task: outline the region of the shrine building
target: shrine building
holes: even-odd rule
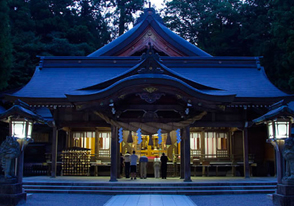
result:
[[[62,175],[109,175],[111,181],[115,181],[119,176],[120,153],[136,151],[137,156],[147,155],[150,163],[164,152],[169,159],[168,176],[178,176],[188,181],[195,175],[223,176],[234,175],[247,177],[251,175],[267,176],[275,160],[274,149],[271,145],[266,143],[267,133],[265,125],[253,125],[252,120],[266,113],[271,105],[282,100],[286,100],[294,97],[277,89],[268,79],[263,68],[260,64],[260,57],[218,57],[210,55],[168,29],[154,9],[148,7],[138,19],[133,28],[108,44],[87,56],[41,56],[40,61],[30,82],[17,92],[6,96],[6,100],[11,101],[20,100],[28,104],[30,109],[48,120],[48,125],[35,125],[33,131],[35,143],[48,142],[51,146],[49,151],[43,151],[48,157],[48,163],[51,176]],[[83,162],[77,163],[77,156],[81,157],[85,150],[87,154]],[[92,172],[91,166],[99,167],[98,171]],[[148,176],[154,175],[150,169]]]

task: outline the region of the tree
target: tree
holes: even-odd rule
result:
[[[166,8],[164,9],[165,21],[168,27],[169,27],[183,37],[207,52],[213,55],[222,56],[230,56],[234,55],[241,56],[263,56],[262,63],[269,78],[278,88],[289,91],[294,89],[294,74],[293,70],[294,64],[294,2],[290,0],[245,0],[241,1],[237,0],[173,0],[166,3]]]
[[[164,9],[165,21],[168,27],[180,34],[181,36],[213,55],[227,55],[232,54],[237,55],[241,55],[243,52],[238,38],[240,34],[240,22],[237,20],[240,18],[239,11],[239,7],[241,6],[241,2],[237,0],[173,0],[166,3],[166,8]]]
[[[270,31],[272,35],[271,42],[271,47],[272,61],[270,65],[268,65],[269,71],[269,76],[278,87],[282,89],[287,90],[294,89],[294,74],[293,70],[294,66],[294,2],[290,0],[272,0],[272,6],[269,11],[269,15],[272,16],[272,22]]]
[[[110,30],[101,14],[102,13],[100,1],[81,0],[77,1],[67,0],[32,0],[28,1],[20,0],[14,0],[9,3],[10,11],[10,19],[12,32],[13,54],[13,68],[11,77],[9,81],[12,88],[21,86],[27,83],[32,76],[39,59],[37,56],[85,56],[89,54],[107,43],[110,39]]]
[[[114,15],[110,15],[112,11],[108,12],[107,16],[113,18],[113,22],[114,28],[112,33],[115,38],[117,35],[121,35],[126,31],[127,31],[130,25],[134,24],[135,18],[136,13],[139,11],[143,11],[144,4],[148,1],[145,0],[109,0],[109,1],[106,5],[111,8],[113,8],[110,10],[114,10]]]
[[[0,25],[0,63],[0,90],[1,90],[5,89],[8,85],[8,79],[9,77],[12,64],[12,45],[10,35],[9,13],[9,8],[6,0],[1,0],[0,3],[0,20],[1,18]]]

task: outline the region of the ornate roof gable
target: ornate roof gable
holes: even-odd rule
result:
[[[162,56],[172,56],[176,57],[185,56],[195,56],[210,57],[212,56],[203,51],[194,45],[185,40],[176,34],[166,27],[164,25],[161,18],[155,12],[154,8],[149,8],[144,10],[144,14],[139,18],[137,22],[133,28],[110,43],[99,49],[88,56],[88,57],[111,56],[139,56],[143,53],[148,49],[148,45],[151,44],[158,53]]]
[[[219,89],[206,86],[189,80],[165,66],[161,62],[159,55],[154,53],[153,47],[149,44],[149,49],[141,57],[140,63],[133,67],[129,70],[117,77],[89,87],[77,89],[66,94],[67,98],[72,102],[79,101],[90,101],[107,97],[112,95],[116,92],[128,88],[132,88],[147,87],[143,85],[161,85],[179,89],[184,90],[193,96],[200,96],[205,99],[210,99],[216,97],[222,98],[224,102],[227,101],[231,101],[236,95]],[[143,92],[138,94],[143,99],[149,103],[152,103],[161,97],[163,93],[146,90]],[[211,95],[212,91],[216,92],[212,95]]]

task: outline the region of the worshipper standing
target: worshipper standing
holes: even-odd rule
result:
[[[133,151],[133,155],[132,153],[130,160],[131,159],[130,163],[131,169],[131,180],[136,179],[136,169],[138,157],[135,153],[135,151]]]
[[[147,168],[148,158],[145,156],[141,156],[139,160],[140,164],[140,178],[143,179],[143,178],[146,179],[147,177]]]
[[[130,177],[130,160],[131,162],[130,154],[131,153],[127,152],[124,157],[125,171],[125,177],[128,178]]]
[[[124,155],[123,157],[122,153],[120,153],[120,177],[122,177],[124,164]]]
[[[165,157],[165,153],[162,153],[162,155],[160,159],[161,161],[161,171],[162,179],[166,179],[167,175],[167,163],[168,159],[166,155]]]
[[[155,178],[159,178],[160,176],[160,171],[159,173],[160,167],[160,160],[158,156],[157,155],[154,159],[153,165],[154,169],[154,176]]]

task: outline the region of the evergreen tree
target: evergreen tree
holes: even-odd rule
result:
[[[272,16],[271,29],[272,38],[271,39],[271,46],[269,50],[272,60],[270,65],[268,65],[269,73],[270,77],[279,88],[286,90],[290,90],[294,91],[294,54],[294,2],[290,0],[272,0],[272,6],[269,11],[269,15]]]
[[[5,89],[8,85],[8,80],[12,63],[12,45],[10,35],[9,13],[9,8],[7,4],[7,0],[1,0],[0,3],[0,20],[1,18],[0,25],[0,75],[0,90],[1,90]]]
[[[113,23],[114,27],[112,33],[113,33],[113,37],[117,37],[117,33],[120,37],[125,31],[127,31],[132,24],[134,24],[136,16],[135,16],[138,12],[142,12],[143,10],[144,4],[148,1],[144,0],[109,0],[108,4],[107,2],[107,7],[111,7],[114,12],[115,15],[110,15],[111,11],[111,9],[107,16],[113,18]]]
[[[85,56],[89,54],[107,43],[110,39],[110,33],[107,24],[102,17],[100,4],[98,1],[82,0],[78,1],[66,0],[32,0],[28,1],[20,0],[15,0],[10,2],[10,19],[12,32],[13,54],[13,68],[11,77],[9,81],[12,88],[21,86],[27,83],[32,76],[39,59],[37,56]]]
[[[227,55],[231,54],[238,55],[242,55],[243,51],[241,48],[240,42],[238,38],[240,34],[240,22],[239,7],[241,6],[241,2],[237,0],[173,0],[166,3],[166,7],[164,10],[165,21],[170,28],[178,33],[183,37],[212,55]]]

